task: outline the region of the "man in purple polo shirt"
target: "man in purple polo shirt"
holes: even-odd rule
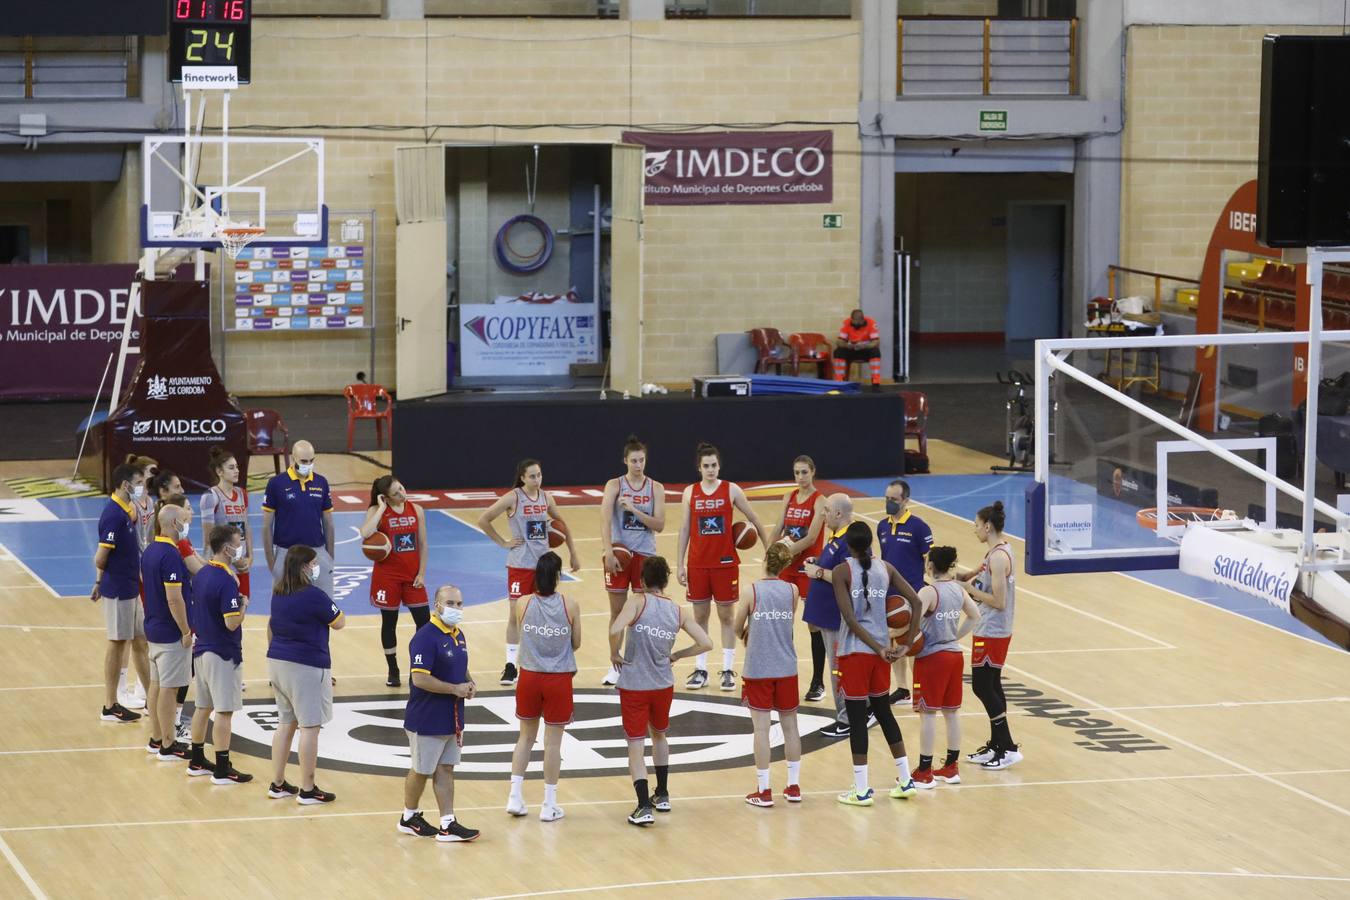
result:
[[[142,684],[150,685],[149,666],[144,627],[144,612],[140,599],[140,556],[135,501],[144,495],[144,476],[142,471],[124,463],[113,469],[111,477],[112,492],[98,520],[98,547],[94,560],[96,579],[89,600],[102,603],[109,644],[105,656],[105,701],[101,715],[102,721],[135,722],[142,716],[126,709],[117,699],[117,688],[126,642],[132,643],[132,659]]]
[[[147,749],[164,762],[181,762],[189,758],[188,747],[175,740],[174,715],[177,689],[188,686],[191,676],[191,657],[192,637],[188,619],[189,587],[189,572],[179,548],[171,535],[177,535],[190,521],[191,509],[165,504],[158,515],[159,534],[146,548],[141,560],[145,600],[145,630],[149,648],[151,675],[147,696],[147,711],[150,720],[151,736]]]
[[[334,549],[333,505],[327,480],[314,472],[315,450],[310,442],[301,440],[292,445],[293,464],[283,473],[272,477],[266,486],[263,504],[263,522],[262,541],[268,565],[276,582],[282,579],[286,550],[293,546],[306,546],[315,550],[320,567],[320,575],[315,584],[330,596],[334,597],[333,559]]]
[[[924,584],[925,564],[927,555],[933,544],[933,534],[926,522],[912,512],[910,500],[910,487],[904,479],[894,479],[885,490],[885,503],[886,517],[877,523],[876,532],[881,549],[881,558],[892,565],[906,582],[917,592]],[[909,682],[908,658],[902,656],[891,664],[897,687],[889,696],[893,705],[910,699],[910,692],[906,686]]]

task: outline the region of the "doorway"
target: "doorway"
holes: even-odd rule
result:
[[[27,264],[32,263],[30,230],[27,225],[0,224],[0,264]]]
[[[1065,229],[1066,207],[1059,203],[1016,203],[1009,205],[1007,231],[1007,301],[1005,319],[1005,341],[1009,346],[1062,336],[1065,280]]]

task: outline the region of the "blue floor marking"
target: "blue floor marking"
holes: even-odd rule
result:
[[[915,501],[973,521],[978,510],[1000,499],[1004,503],[1006,518],[1005,533],[1020,538],[1025,534],[1025,489],[1033,481],[1030,474],[1010,475],[923,475],[906,478]],[[1261,604],[1242,592],[1173,570],[1154,570],[1129,573],[1132,577],[1305,638],[1330,646],[1336,645],[1291,616],[1273,607]],[[832,479],[835,483],[872,497],[882,496],[891,479]],[[942,531],[935,531],[935,542],[942,543]]]

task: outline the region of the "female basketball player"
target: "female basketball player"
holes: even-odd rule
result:
[[[793,461],[793,472],[797,487],[784,496],[780,522],[773,535],[773,540],[784,542],[794,556],[778,577],[796,585],[800,597],[805,597],[809,588],[810,580],[804,569],[805,560],[818,557],[824,542],[825,497],[814,486],[815,465],[811,457],[802,454]],[[809,702],[819,701],[824,695],[823,679],[826,650],[823,637],[817,627],[807,624],[811,636],[812,676],[805,699]]]
[[[671,807],[668,785],[669,744],[666,737],[674,683],[673,664],[680,659],[709,651],[712,643],[689,609],[680,607],[663,594],[669,579],[669,567],[664,557],[652,556],[644,562],[642,576],[645,592],[631,596],[610,628],[611,638],[625,635],[623,656],[615,652],[611,662],[620,668],[618,683],[623,728],[628,741],[629,768],[638,804],[626,821],[641,826],[654,823],[654,812],[669,812]],[[649,799],[644,743],[649,732],[652,740],[652,756],[657,778],[656,791]],[[673,647],[679,630],[684,630],[695,643],[673,653]]]
[[[559,518],[557,507],[551,495],[542,488],[542,468],[538,460],[526,459],[517,464],[513,489],[502,496],[480,515],[476,526],[495,543],[507,550],[507,580],[509,609],[506,630],[506,662],[499,683],[503,685],[514,685],[518,677],[519,623],[516,603],[520,597],[534,591],[534,568],[542,554],[549,550],[548,537],[550,519]],[[580,567],[572,536],[569,532],[566,537],[571,572],[579,571]],[[503,538],[494,527],[493,520],[505,513],[510,526],[510,539]]]
[[[234,455],[224,447],[217,446],[210,449],[209,466],[212,487],[200,497],[200,509],[203,531],[203,546],[207,546],[207,536],[215,525],[231,525],[238,529],[243,538],[244,556],[233,562],[241,593],[251,596],[249,571],[253,556],[252,532],[248,527],[248,510],[249,504],[247,488],[240,484],[240,471]]]
[[[392,474],[376,478],[372,484],[368,512],[359,532],[363,541],[378,531],[389,539],[390,551],[385,558],[373,564],[370,592],[370,603],[381,612],[381,641],[388,671],[386,687],[399,687],[401,683],[397,657],[397,622],[400,604],[407,606],[418,630],[430,620],[429,601],[424,582],[428,555],[425,518],[421,508],[408,500],[404,486]]]
[[[572,681],[576,671],[575,651],[581,646],[581,624],[579,603],[556,592],[563,561],[550,550],[541,556],[535,568],[535,591],[521,599],[519,627],[521,638],[519,657],[520,672],[516,690],[516,715],[520,723],[520,734],[513,753],[510,793],[506,810],[513,816],[526,816],[527,807],[523,798],[523,782],[542,716],[545,726],[543,770],[544,780],[544,800],[540,810],[540,821],[556,821],[565,815],[557,800],[557,786],[561,765],[561,745],[564,729],[572,721],[573,707]]]
[[[964,656],[959,642],[980,620],[979,608],[955,580],[951,571],[957,556],[955,548],[940,545],[929,550],[926,567],[930,583],[917,591],[923,607],[921,629],[925,642],[913,664],[913,707],[921,715],[920,765],[913,773],[914,785],[922,790],[935,787],[935,780],[955,784],[960,783],[958,767]],[[932,764],[935,741],[936,714],[940,709],[945,720],[948,751],[943,766],[934,771]]]
[[[837,798],[841,803],[857,806],[873,806],[873,792],[868,783],[868,718],[869,706],[891,750],[897,773],[896,784],[889,795],[896,800],[916,794],[901,733],[889,703],[890,662],[907,651],[920,627],[920,599],[891,565],[872,556],[873,532],[865,522],[853,522],[844,536],[850,553],[847,565],[835,566],[831,578],[842,621],[838,651],[838,662],[850,726],[850,742],[853,759],[854,787]],[[892,645],[887,623],[886,596],[893,591],[908,600],[911,616],[909,628],[899,644]]]
[[[1015,606],[1015,583],[1011,548],[1004,537],[1005,512],[1002,502],[996,501],[976,512],[975,536],[989,548],[980,567],[964,585],[970,596],[981,605],[981,619],[975,629],[972,647],[972,689],[983,704],[990,719],[991,736],[988,742],[966,758],[988,769],[1008,768],[1023,759],[1019,746],[1013,742],[1007,720],[1007,705],[1001,681],[1001,675],[1012,636]]]
[[[743,701],[750,711],[753,728],[757,789],[744,798],[749,805],[767,807],[774,805],[769,782],[771,712],[778,711],[783,736],[788,775],[784,796],[789,802],[801,802],[799,782],[801,743],[797,720],[798,696],[797,659],[793,639],[795,612],[801,596],[796,584],[781,576],[792,560],[791,551],[783,542],[769,545],[765,560],[765,577],[742,590],[734,628],[747,644],[743,683]]]
[[[732,670],[735,654],[734,605],[738,599],[739,558],[732,536],[733,507],[739,510],[755,529],[762,544],[767,547],[769,542],[767,533],[738,485],[720,480],[720,453],[712,444],[701,443],[695,451],[702,481],[685,488],[682,497],[682,519],[677,556],[678,582],[687,587],[687,599],[693,606],[696,623],[706,632],[710,618],[709,604],[715,601],[721,626],[723,653],[720,687],[725,691],[735,690],[735,674]],[[702,689],[708,682],[707,659],[705,653],[697,656],[695,669],[686,683],[686,689]]]
[[[640,574],[643,560],[655,553],[655,535],[665,528],[665,485],[646,476],[647,447],[631,434],[624,445],[623,458],[626,468],[625,475],[610,480],[605,486],[600,508],[600,533],[606,590],[609,598],[611,624],[623,607],[630,589],[636,594],[642,590]],[[616,543],[625,546],[633,556],[626,567],[620,566],[612,550]],[[614,685],[619,674],[612,665],[601,684]]]

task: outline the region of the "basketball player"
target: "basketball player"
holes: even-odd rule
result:
[[[802,454],[793,461],[793,474],[797,487],[785,495],[779,524],[773,535],[773,540],[784,542],[794,556],[778,577],[795,585],[801,598],[806,598],[811,580],[804,570],[805,560],[818,558],[825,540],[825,497],[814,486],[815,465],[811,457]],[[808,624],[812,655],[812,676],[805,699],[809,702],[819,701],[824,695],[824,666],[827,653],[823,636],[816,626]]]
[[[638,803],[626,821],[642,827],[654,823],[654,811],[667,812],[671,809],[668,781],[669,744],[666,737],[674,684],[673,664],[678,660],[711,650],[711,641],[688,608],[682,608],[663,594],[669,579],[669,566],[663,557],[653,556],[644,561],[642,573],[643,593],[631,596],[610,627],[611,648],[624,639],[624,653],[613,652],[612,663],[619,668],[618,686],[623,727],[628,740],[629,769]],[[644,742],[649,732],[652,740],[652,755],[657,781],[655,793],[649,797]],[[672,653],[678,630],[684,630],[695,643]]]
[[[134,466],[123,464],[113,469],[110,480],[114,488],[98,520],[98,547],[94,559],[96,578],[89,600],[102,603],[109,644],[105,656],[105,701],[101,714],[102,721],[135,722],[141,715],[128,710],[118,699],[119,675],[127,644],[131,645],[131,658],[143,684],[150,685],[148,652],[144,632],[143,606],[139,600],[140,571],[140,549],[137,534],[137,503],[144,494],[144,475]]]
[[[857,806],[872,806],[874,796],[868,777],[868,711],[869,705],[891,750],[897,774],[895,785],[889,795],[894,799],[908,798],[916,793],[901,732],[889,703],[890,662],[908,650],[920,628],[920,601],[912,589],[891,565],[872,556],[872,531],[864,522],[853,522],[844,534],[849,553],[847,564],[834,567],[831,578],[842,621],[838,661],[849,719],[854,781],[854,788],[837,796],[840,803]],[[892,591],[908,600],[911,615],[910,626],[898,645],[892,644],[887,624],[886,597]]]
[[[884,494],[886,515],[876,526],[881,558],[892,565],[916,591],[924,584],[925,559],[933,543],[932,529],[920,518],[913,514],[910,504],[910,487],[904,479],[895,479],[888,484]],[[893,704],[910,699],[910,692],[905,686],[908,682],[908,657],[901,657],[894,662],[892,668],[896,686],[889,699]]]
[[[677,556],[678,582],[687,587],[687,600],[693,604],[695,619],[700,629],[707,630],[710,617],[710,604],[715,602],[721,627],[723,653],[720,686],[723,691],[735,690],[735,674],[732,670],[735,654],[734,605],[738,599],[739,558],[732,536],[733,507],[739,510],[755,529],[762,544],[768,547],[768,535],[739,486],[719,479],[721,454],[712,444],[700,443],[695,453],[702,481],[684,488],[682,499],[682,519]],[[702,689],[708,682],[706,651],[697,656],[695,669],[684,686],[692,690]]]
[[[959,785],[960,712],[964,656],[959,642],[980,620],[979,608],[954,578],[953,568],[957,556],[955,548],[939,545],[928,553],[927,572],[933,582],[917,591],[924,610],[921,626],[924,643],[914,662],[913,707],[921,715],[920,765],[913,773],[914,785],[921,789],[932,789],[937,781]],[[935,742],[936,715],[940,709],[945,720],[948,751],[943,766],[934,770],[932,765]]]
[[[428,598],[424,585],[428,555],[425,518],[420,506],[407,500],[405,487],[391,474],[373,480],[367,515],[359,531],[363,541],[379,531],[389,539],[390,552],[384,559],[373,563],[370,591],[370,603],[381,612],[381,641],[388,671],[386,687],[399,687],[401,682],[397,656],[397,624],[400,605],[407,606],[418,630],[429,621]]]
[[[213,480],[210,489],[201,495],[200,502],[204,547],[211,528],[217,525],[231,525],[238,529],[243,537],[244,555],[232,563],[242,594],[250,595],[251,587],[249,571],[253,558],[252,533],[248,526],[249,499],[246,486],[240,484],[241,473],[234,455],[224,447],[217,446],[210,449],[209,468]]]
[[[518,679],[519,623],[517,604],[520,597],[534,592],[534,570],[540,556],[549,549],[548,535],[550,519],[559,518],[557,507],[551,495],[542,488],[542,468],[538,460],[526,459],[517,464],[513,489],[503,495],[480,515],[476,526],[495,543],[508,551],[507,563],[508,613],[506,628],[506,663],[499,681],[500,685],[514,685]],[[569,532],[566,537],[571,572],[578,572],[580,567],[572,536]],[[494,527],[493,521],[504,513],[508,516],[510,539],[503,538]]]
[[[600,508],[600,534],[606,590],[609,598],[611,624],[623,607],[630,589],[636,594],[642,590],[640,573],[643,560],[655,553],[655,535],[665,528],[665,489],[663,484],[645,476],[648,448],[631,434],[624,445],[623,454],[626,471],[624,475],[610,480],[605,486]],[[612,550],[616,543],[622,544],[632,555],[627,567],[620,566]],[[611,686],[617,682],[618,670],[612,666],[602,681],[602,685]]]
[[[802,798],[799,782],[801,743],[797,719],[798,695],[797,659],[793,641],[793,626],[800,594],[796,584],[780,575],[792,562],[791,550],[784,543],[774,542],[766,552],[765,577],[743,589],[735,620],[735,630],[747,643],[743,683],[743,701],[750,711],[754,734],[754,756],[758,788],[744,798],[749,805],[767,807],[773,806],[773,797],[769,782],[771,713],[777,710],[783,735],[788,781],[783,795],[788,802],[800,802]]]
[[[1000,500],[976,512],[975,536],[989,548],[980,567],[964,585],[968,593],[981,607],[981,618],[974,630],[972,645],[972,690],[983,704],[990,719],[991,736],[988,742],[966,758],[988,769],[1002,769],[1014,765],[1023,759],[1019,746],[1012,739],[1007,719],[1007,704],[1002,685],[1001,676],[1013,632],[1015,601],[1015,577],[1013,572],[1011,547],[1004,537],[1005,512]]]
[[[575,651],[581,646],[581,623],[579,603],[556,592],[563,561],[551,550],[540,557],[535,570],[535,592],[520,599],[520,674],[516,689],[516,715],[521,724],[519,737],[513,753],[510,793],[506,809],[512,816],[524,816],[528,812],[523,796],[523,783],[542,714],[545,726],[543,771],[544,777],[544,800],[540,810],[540,821],[556,821],[565,815],[557,800],[557,784],[561,767],[561,746],[564,729],[572,721],[573,707],[572,681],[576,671]]]

